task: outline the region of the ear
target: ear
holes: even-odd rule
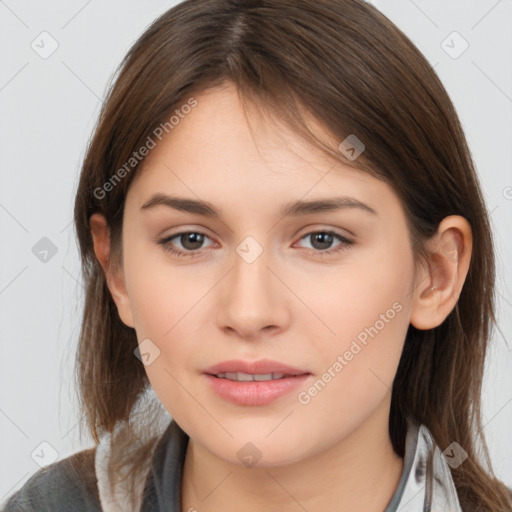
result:
[[[98,213],[96,213],[90,216],[90,224],[94,247],[95,254],[104,271],[108,287],[118,310],[119,315],[124,324],[130,327],[134,327],[133,317],[127,292],[122,268],[118,269],[114,269],[110,259],[110,230],[104,216]]]
[[[436,234],[428,243],[430,254],[427,268],[423,267],[418,273],[413,294],[410,322],[415,328],[424,330],[436,327],[442,323],[454,308],[458,300],[469,269],[472,250],[472,232],[470,224],[464,217],[453,215],[443,219],[439,226]]]

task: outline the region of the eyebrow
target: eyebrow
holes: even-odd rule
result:
[[[305,201],[301,200],[288,203],[282,206],[280,213],[282,217],[299,216],[322,212],[332,212],[347,208],[353,208],[360,209],[374,215],[378,215],[375,209],[360,201],[354,198],[346,196]],[[204,217],[222,219],[222,212],[212,204],[206,201],[167,195],[160,193],[156,193],[147,201],[142,205],[141,210],[148,210],[160,206],[166,206],[183,212],[200,215]]]

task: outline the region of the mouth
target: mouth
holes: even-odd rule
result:
[[[240,372],[234,373],[229,373],[228,372],[224,373],[212,374],[212,376],[219,378],[233,381],[244,382],[258,381],[259,382],[275,380],[286,378],[293,377],[293,375],[286,374],[278,372],[274,373],[258,374],[252,374]]]
[[[225,361],[202,371],[211,389],[224,400],[237,405],[252,406],[259,406],[268,404],[281,397],[288,394],[304,383],[307,378],[312,375],[309,371],[296,368],[278,362],[267,360],[262,360],[255,362],[239,361]]]
[[[230,360],[221,362],[203,370],[203,373],[214,375],[223,375],[230,380],[234,380],[234,375],[241,375],[243,380],[244,376],[267,376],[266,380],[270,380],[269,375],[278,375],[274,378],[281,378],[284,376],[295,376],[311,373],[307,370],[301,369],[280,362],[267,359],[250,362],[241,360]]]

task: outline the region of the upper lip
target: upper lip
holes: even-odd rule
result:
[[[310,372],[293,367],[280,362],[266,359],[264,359],[257,361],[249,362],[241,360],[232,360],[224,361],[209,367],[202,371],[205,373],[215,375],[222,373],[238,373],[257,374],[280,373],[287,375],[296,375],[309,374]]]

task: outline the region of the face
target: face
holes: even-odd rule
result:
[[[326,450],[348,437],[375,414],[389,414],[390,393],[410,319],[414,269],[405,215],[398,197],[387,184],[367,174],[330,159],[273,120],[266,119],[251,110],[251,130],[235,89],[227,86],[196,96],[197,105],[152,149],[132,183],[126,199],[123,228],[123,276],[127,302],[119,308],[122,320],[135,328],[142,352],[148,354],[145,369],[155,392],[173,418],[194,441],[219,458],[239,464],[245,454],[262,456],[257,465],[276,466],[298,461]],[[283,212],[289,204],[330,200],[345,197],[345,206],[325,209],[300,207]],[[208,202],[218,215],[207,215],[208,211],[187,211],[194,200]],[[153,199],[155,194],[190,200],[174,207]],[[240,362],[218,368],[211,367],[233,359]],[[236,383],[233,378],[254,381]],[[265,360],[268,364],[252,365]]]

